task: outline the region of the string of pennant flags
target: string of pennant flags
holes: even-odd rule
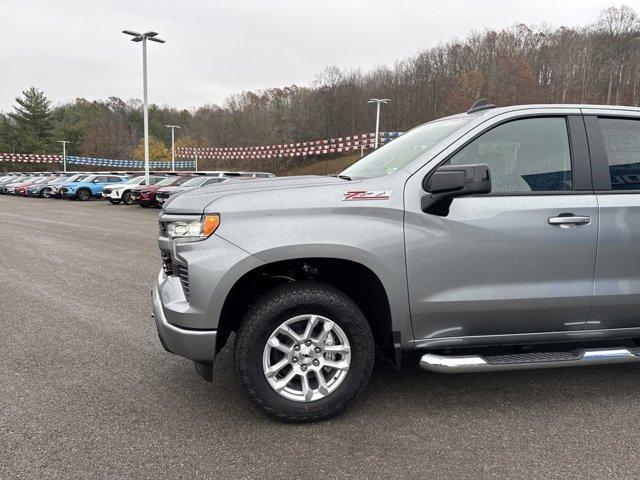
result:
[[[134,160],[119,160],[100,158],[83,157],[71,156],[67,156],[67,163],[82,165],[98,166],[115,167],[119,167],[133,169],[144,169],[144,161]],[[170,169],[173,164],[169,161],[149,161],[150,168],[159,169]],[[195,160],[179,160],[174,163],[176,168],[191,169],[195,168]]]
[[[175,164],[176,168],[191,169],[196,167],[196,159],[270,159],[341,153],[357,150],[374,148],[375,142],[375,133],[370,133],[351,136],[296,143],[272,145],[240,147],[176,147],[176,156],[181,160],[176,160]],[[68,164],[136,169],[144,169],[144,161],[136,160],[126,160],[73,156],[67,155],[66,160]],[[63,163],[63,155],[45,154],[0,153],[0,161],[31,163],[59,164]],[[384,144],[399,136],[404,132],[381,132],[379,138],[379,144]],[[150,167],[157,169],[171,169],[171,161],[150,161]]]
[[[102,158],[71,156],[67,155],[66,162],[69,164],[95,166],[114,167],[118,167],[134,169],[144,169],[144,161],[134,160],[122,160]],[[63,157],[60,155],[30,154],[0,153],[0,161],[5,161],[29,163],[44,163],[48,164],[59,163],[63,163]],[[171,169],[171,161],[150,161],[150,167],[158,169]],[[176,168],[195,168],[195,160],[179,160],[175,162]]]
[[[311,155],[322,155],[347,152],[357,150],[374,148],[375,142],[375,133],[366,133],[357,135],[312,141],[285,144],[238,147],[176,147],[176,155],[180,158],[192,158],[196,157],[204,159],[263,159],[297,157]],[[379,143],[384,144],[399,136],[404,132],[379,132]]]

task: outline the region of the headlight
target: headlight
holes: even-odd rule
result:
[[[196,220],[185,220],[169,222],[166,225],[166,229],[167,233],[170,238],[179,238],[188,239],[192,241],[201,240],[209,237],[216,230],[220,223],[220,218],[218,214],[207,214]]]

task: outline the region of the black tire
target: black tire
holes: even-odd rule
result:
[[[327,285],[316,282],[300,282],[276,288],[264,295],[249,309],[238,330],[235,343],[234,358],[236,374],[247,395],[261,411],[281,421],[296,422],[307,422],[328,419],[343,410],[352,399],[364,389],[371,375],[375,354],[374,340],[369,324],[358,306],[343,293]],[[315,314],[325,316],[337,324],[345,332],[351,347],[351,362],[346,376],[340,385],[325,397],[315,401],[303,402],[288,399],[276,392],[268,383],[263,372],[262,356],[267,341],[274,330],[287,319],[304,314]]]
[[[120,201],[119,200],[108,198],[110,199],[108,199],[111,204],[116,205],[120,203]]]
[[[76,193],[76,198],[81,201],[87,201],[91,199],[91,193],[89,190],[82,188],[83,189],[79,189]]]
[[[127,191],[123,193],[122,198],[122,203],[126,205],[134,205],[135,203],[135,201],[133,200],[131,192]]]

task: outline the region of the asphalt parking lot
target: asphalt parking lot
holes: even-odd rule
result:
[[[255,411],[240,391],[233,374],[230,344],[217,359],[213,384],[201,381],[190,362],[163,351],[150,316],[150,286],[161,264],[155,245],[157,210],[112,205],[98,200],[86,203],[0,196],[0,479],[27,478],[335,478],[633,478],[640,474],[640,381],[640,366],[619,366],[447,376],[422,372],[413,361],[398,373],[380,362],[366,391],[344,415],[321,424],[299,425],[278,424]]]

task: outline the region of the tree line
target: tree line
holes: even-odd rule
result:
[[[640,20],[637,13],[628,6],[606,8],[592,24],[578,27],[560,27],[516,25],[512,28],[471,33],[465,39],[441,44],[388,66],[381,66],[368,71],[328,67],[318,74],[310,86],[290,86],[238,93],[227,98],[222,105],[209,104],[193,110],[179,110],[168,106],[150,105],[151,158],[169,159],[170,133],[165,124],[180,125],[176,144],[186,146],[238,146],[272,144],[320,139],[374,131],[374,106],[366,102],[373,97],[389,98],[392,102],[382,107],[381,130],[404,130],[438,117],[466,110],[479,97],[499,105],[538,103],[588,103],[638,106],[640,102]],[[142,158],[142,106],[140,100],[125,101],[116,97],[92,101],[81,98],[69,103],[54,106],[42,90],[32,87],[23,92],[10,112],[0,113],[0,151],[22,153],[60,153],[59,140],[69,140],[68,154],[119,159]]]

